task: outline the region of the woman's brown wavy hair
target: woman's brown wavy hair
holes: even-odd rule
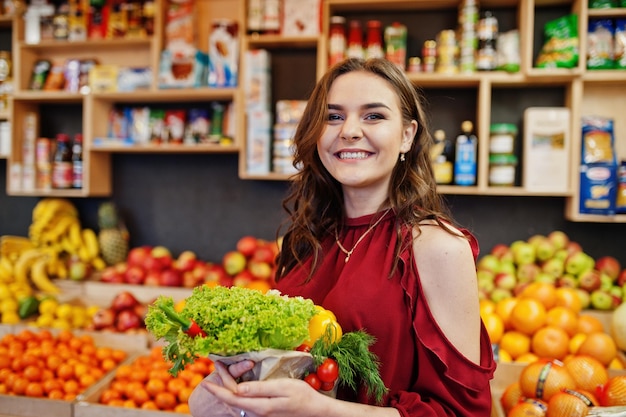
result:
[[[332,177],[321,162],[317,149],[317,143],[326,128],[328,116],[328,93],[335,80],[342,75],[356,71],[371,73],[387,81],[397,94],[404,124],[408,125],[413,120],[417,121],[417,131],[410,149],[405,155],[405,161],[399,161],[393,169],[387,199],[380,208],[391,207],[397,215],[397,231],[400,237],[402,225],[417,227],[420,222],[426,219],[434,219],[445,229],[445,222],[452,223],[451,216],[441,197],[437,192],[429,154],[433,141],[429,131],[423,107],[423,97],[396,65],[385,59],[347,59],[331,68],[319,81],[312,92],[294,136],[295,153],[294,164],[300,171],[293,176],[290,189],[282,204],[290,217],[282,243],[282,248],[277,258],[277,281],[297,265],[302,265],[309,256],[314,256],[309,278],[320,260],[322,241],[341,229],[344,219],[344,202],[341,184]],[[402,248],[400,243],[395,252],[400,253]]]

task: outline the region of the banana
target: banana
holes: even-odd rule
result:
[[[91,261],[92,263],[93,268],[94,267],[96,271],[100,271],[104,270],[107,266],[107,265],[103,258],[99,256],[97,256]]]
[[[36,288],[45,293],[50,294],[58,294],[60,291],[58,287],[52,282],[47,274],[47,264],[49,259],[48,256],[42,256],[34,261],[33,265],[32,263],[30,278]]]
[[[64,215],[60,217],[58,223],[50,230],[43,233],[41,241],[45,245],[53,244],[61,239],[68,231],[72,224],[78,223],[78,218],[73,216],[68,215]]]
[[[28,237],[9,235],[0,236],[0,256],[7,256],[13,253],[20,253],[25,250],[30,249],[34,247],[33,243]]]
[[[0,282],[4,283],[8,283],[12,282],[14,278],[13,275],[13,264],[9,261],[7,257],[0,257]]]
[[[78,213],[76,208],[69,200],[62,198],[44,198],[38,202],[33,211],[32,221],[35,222],[44,217],[53,217],[59,213],[66,213],[77,217]]]
[[[92,258],[86,246],[81,246],[78,250],[78,255],[81,260],[82,261],[86,263],[90,263]]]
[[[28,283],[28,274],[31,267],[34,262],[38,259],[42,257],[46,257],[46,254],[42,250],[37,248],[33,248],[25,251],[19,257],[14,266],[14,271],[15,281],[21,283]]]
[[[80,224],[77,222],[75,222],[70,225],[68,233],[68,236],[71,244],[74,248],[78,248],[82,246],[83,244],[83,239]]]
[[[95,258],[99,255],[100,251],[98,239],[96,234],[93,229],[86,228],[82,230],[82,241],[84,242],[84,246],[87,250],[88,256],[90,260]]]
[[[59,259],[59,260],[56,266],[56,276],[60,279],[67,279],[69,275],[69,272],[65,263],[62,259]]]

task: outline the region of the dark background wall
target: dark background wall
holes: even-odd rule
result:
[[[118,204],[130,232],[132,246],[162,244],[170,248],[175,254],[187,249],[195,250],[204,260],[219,261],[224,253],[232,249],[241,236],[248,234],[267,239],[274,238],[278,227],[284,218],[281,202],[289,184],[281,181],[260,181],[240,180],[237,176],[237,157],[233,155],[139,155],[123,154],[114,156],[114,193],[111,199]],[[562,230],[582,245],[584,250],[596,258],[602,255],[614,255],[626,266],[626,224],[576,223],[564,221],[564,199],[552,197],[454,196],[449,194],[447,198],[456,219],[475,232],[484,253],[498,243],[509,244],[516,239],[526,239],[535,233],[546,234],[553,230]],[[6,160],[0,160],[0,235],[11,234],[26,235],[32,210],[39,198],[6,196],[3,185],[6,181]],[[97,228],[96,209],[102,198],[71,199],[79,209],[83,226]]]

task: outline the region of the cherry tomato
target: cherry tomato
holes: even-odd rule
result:
[[[309,352],[311,351],[311,347],[303,343],[304,344],[302,344],[295,348],[296,351]]]
[[[318,390],[322,387],[322,383],[318,377],[316,373],[309,373],[306,377],[305,375],[304,381],[308,383],[313,389]]]
[[[323,391],[331,391],[334,387],[335,386],[335,382],[334,381],[332,382],[323,382],[322,381],[320,390]]]
[[[337,362],[331,358],[326,358],[322,363],[317,369],[316,372],[319,378],[323,382],[328,382],[328,383],[336,381],[338,377],[339,370]]]

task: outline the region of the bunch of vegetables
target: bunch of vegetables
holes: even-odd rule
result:
[[[243,353],[270,349],[307,351],[313,358],[314,368],[305,375],[305,379],[313,388],[330,391],[337,382],[356,390],[359,383],[363,383],[371,396],[380,401],[387,390],[379,375],[377,357],[368,349],[376,340],[364,331],[349,332],[344,334],[333,313],[302,297],[288,297],[273,289],[265,293],[240,287],[201,286],[194,288],[191,296],[187,298],[181,311],[176,311],[172,298],[161,296],[149,307],[145,321],[147,329],[158,339],[164,339],[163,356],[173,364],[169,372],[175,375],[198,357],[211,355],[230,356]]]

